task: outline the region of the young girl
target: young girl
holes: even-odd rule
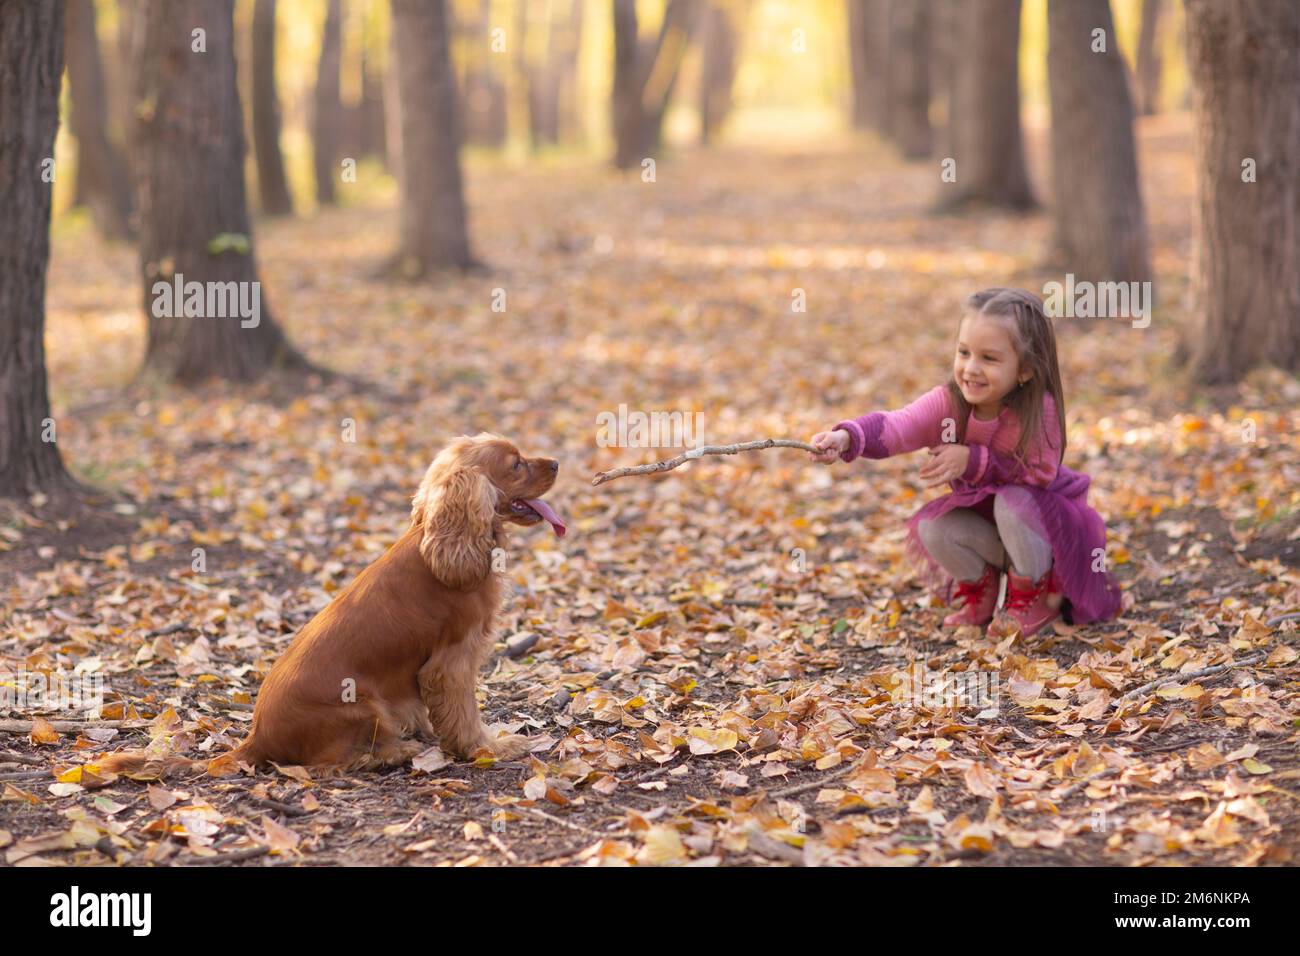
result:
[[[1036,633],[1064,612],[1071,623],[1080,624],[1112,618],[1120,610],[1120,589],[1105,569],[1105,524],[1086,501],[1090,477],[1063,467],[1065,413],[1053,328],[1038,297],[1021,289],[993,288],[970,295],[959,326],[952,378],[899,411],[872,413],[837,425],[812,437],[819,462],[886,457],[928,447],[932,456],[919,471],[927,487],[949,482],[952,492],[927,503],[908,523],[908,553],[921,567],[927,582],[949,597],[953,580],[961,608],[944,619],[945,626],[986,625],[992,620],[1002,569],[1009,570],[1005,611],[1016,620],[1024,637]]]

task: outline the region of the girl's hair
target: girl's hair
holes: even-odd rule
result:
[[[1041,300],[1032,293],[1019,289],[996,287],[974,293],[965,300],[963,317],[976,315],[1006,318],[1011,337],[1022,370],[1032,373],[1027,383],[1018,386],[1003,400],[1016,414],[1021,430],[1015,454],[1023,463],[1029,444],[1043,429],[1042,414],[1044,392],[1053,396],[1060,429],[1062,457],[1065,449],[1065,407],[1053,325],[1046,315]],[[964,442],[966,424],[973,407],[965,399],[954,377],[948,382],[948,392],[956,410],[957,443]]]

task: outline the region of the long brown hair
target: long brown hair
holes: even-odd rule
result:
[[[1060,452],[1063,458],[1066,441],[1065,407],[1053,325],[1045,313],[1042,301],[1034,294],[1021,289],[994,287],[971,294],[965,301],[963,317],[978,315],[1006,318],[1022,372],[1028,371],[1032,374],[1028,381],[1017,386],[1002,402],[1013,409],[1021,428],[1015,455],[1023,463],[1030,442],[1042,429],[1043,394],[1050,393],[1054,399],[1061,437]],[[964,443],[966,424],[973,408],[963,395],[954,377],[946,386],[956,411],[957,443]]]

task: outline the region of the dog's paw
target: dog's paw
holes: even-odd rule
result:
[[[516,758],[528,752],[535,742],[532,738],[518,734],[504,736],[487,741],[485,745],[498,760],[506,760]]]

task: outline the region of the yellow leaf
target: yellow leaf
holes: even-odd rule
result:
[[[698,755],[706,755],[734,749],[738,745],[739,737],[735,731],[724,729],[713,729],[697,727],[688,728],[689,746],[691,753]]]
[[[981,824],[973,824],[965,829],[958,838],[958,845],[960,849],[970,849],[982,852],[990,852],[993,848],[993,832],[988,826]]]
[[[645,832],[643,848],[636,854],[636,863],[644,865],[663,865],[681,862],[687,860],[687,852],[677,831],[670,826],[656,825]]]
[[[1163,699],[1178,700],[1195,700],[1200,698],[1205,692],[1201,685],[1195,683],[1187,686],[1170,685],[1162,687],[1157,690],[1157,695]]]

